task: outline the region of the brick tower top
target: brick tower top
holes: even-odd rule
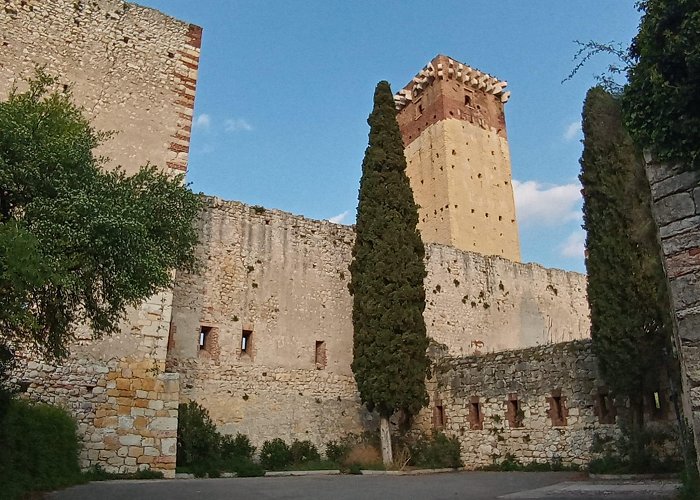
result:
[[[506,82],[443,55],[438,55],[413,78],[394,98],[398,111],[397,118],[403,139],[407,164],[407,171],[419,210],[419,229],[424,242],[446,244],[457,248],[519,261],[520,253],[512,186],[504,107],[511,93],[505,90]]]

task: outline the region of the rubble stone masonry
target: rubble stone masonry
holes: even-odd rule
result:
[[[647,155],[647,177],[651,186],[652,210],[656,222],[663,255],[664,266],[669,288],[674,319],[674,338],[681,362],[684,413],[694,431],[695,449],[700,451],[700,171],[687,169],[680,165],[660,164]]]
[[[182,398],[196,401],[206,406],[217,425],[226,433],[244,432],[257,444],[274,437],[310,439],[319,445],[350,432],[358,432],[375,422],[361,408],[350,366],[352,359],[352,299],[347,288],[354,235],[352,227],[312,220],[275,210],[208,198],[199,224],[202,244],[197,252],[204,265],[198,276],[178,272],[175,285],[168,370],[180,373]],[[448,348],[453,356],[520,348],[588,337],[589,325],[584,276],[457,250],[433,243],[427,246],[426,317],[428,335]]]
[[[427,432],[437,429],[457,438],[461,446],[461,457],[466,467],[471,469],[490,465],[510,455],[524,464],[535,462],[582,466],[597,456],[621,434],[616,424],[617,408],[598,372],[596,358],[592,353],[590,339],[468,357],[450,357],[435,351],[433,373],[427,384],[431,402],[415,419],[415,428]],[[652,417],[649,411],[649,428],[664,431],[672,437],[677,431],[667,390],[659,394],[662,411]],[[677,443],[673,438],[666,441],[661,450],[662,455],[678,456]]]

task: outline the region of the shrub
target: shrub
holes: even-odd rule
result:
[[[220,443],[220,451],[222,460],[227,461],[242,458],[252,459],[256,449],[251,443],[249,438],[245,435],[238,432],[235,437],[228,435],[222,436]]]
[[[276,438],[271,441],[265,441],[261,449],[260,456],[260,463],[266,470],[282,470],[292,462],[292,457],[291,452],[287,444],[281,438]]]
[[[181,403],[178,408],[177,449],[177,464],[181,466],[188,466],[192,468],[195,475],[201,478],[208,472],[217,468],[220,461],[220,449],[221,437],[210,418],[207,410],[196,402],[192,401],[188,403]]]
[[[312,461],[320,461],[320,455],[316,446],[308,440],[301,441],[295,440],[290,447],[290,451],[293,463],[298,463],[303,464]]]
[[[327,459],[338,463],[342,462],[350,451],[351,447],[347,441],[341,441],[331,440],[326,443],[326,449],[325,454]]]
[[[420,467],[431,468],[457,468],[462,466],[460,455],[460,446],[456,437],[448,438],[443,432],[434,432],[431,437],[423,435],[418,439],[412,448],[413,464]]]
[[[78,460],[79,447],[75,421],[62,409],[53,406],[16,399],[11,399],[9,403],[6,413],[0,421],[0,491],[8,498],[17,498],[29,491],[49,490],[71,485],[82,481]]]

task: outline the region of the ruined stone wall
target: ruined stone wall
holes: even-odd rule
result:
[[[59,89],[69,89],[96,129],[117,132],[98,152],[111,158],[106,168],[122,165],[129,174],[149,162],[173,174],[186,171],[202,28],[175,20],[156,11],[118,0],[6,0],[0,9],[0,98],[5,99],[14,81],[22,89],[22,80],[30,76],[37,65],[45,66],[48,73],[59,77]],[[15,380],[33,398],[56,403],[69,408],[77,418],[84,445],[80,460],[83,467],[101,464],[107,471],[132,472],[138,468],[151,467],[172,476],[175,467],[178,390],[178,374],[164,374],[167,342],[171,313],[172,292],[166,291],[150,298],[138,309],[129,311],[119,333],[99,341],[91,341],[89,332],[83,331],[71,349],[69,358],[58,366],[31,359],[16,373]]]
[[[198,253],[204,265],[199,275],[178,274],[174,290],[173,317],[167,370],[180,373],[182,397],[203,403],[220,429],[227,433],[244,432],[257,444],[274,437],[310,439],[318,444],[374,424],[361,409],[350,367],[352,360],[352,300],[347,288],[354,235],[352,228],[323,221],[315,221],[278,211],[210,198],[200,220],[201,246]],[[584,276],[467,252],[439,245],[427,245],[426,316],[428,335],[446,346],[453,356],[522,347],[587,337],[589,328]],[[248,336],[243,350],[243,336]]]
[[[684,412],[694,432],[696,450],[700,450],[700,170],[689,171],[680,165],[673,166],[656,163],[647,155],[647,176],[651,188],[652,210],[656,223],[662,250],[665,271],[669,287],[674,323],[674,338],[681,362]]]
[[[425,432],[437,429],[457,438],[461,446],[461,456],[466,468],[482,467],[503,460],[508,453],[525,464],[532,462],[560,462],[565,465],[584,465],[599,454],[621,434],[615,417],[623,408],[616,408],[598,372],[596,359],[592,353],[590,340],[585,340],[477,356],[453,358],[438,355],[428,387],[431,403],[415,418],[415,427]],[[660,449],[662,455],[679,456],[674,437],[677,432],[667,390],[659,394],[662,410],[654,414],[649,408],[649,428],[668,433],[671,437]]]
[[[521,259],[511,176],[510,154],[507,140],[504,107],[509,93],[504,92],[505,83],[445,56],[438,56],[397,95],[398,120],[404,142],[407,170],[415,200],[419,207],[419,228],[425,243],[437,243],[487,255],[496,255],[516,261]]]

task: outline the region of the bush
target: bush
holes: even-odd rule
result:
[[[316,446],[308,440],[301,441],[295,440],[290,447],[290,451],[293,463],[303,464],[312,461],[320,461],[320,455]]]
[[[227,461],[243,458],[252,459],[256,449],[251,443],[249,438],[245,435],[238,432],[235,437],[228,435],[221,437],[220,444],[220,452],[222,460]]]
[[[49,405],[29,402],[12,398],[9,402],[6,413],[0,421],[0,491],[8,498],[20,498],[25,492],[50,490],[75,484],[83,481],[78,462],[79,447],[75,421],[62,409]]]
[[[350,451],[351,447],[347,441],[339,441],[331,440],[326,443],[326,449],[325,454],[327,459],[337,463],[341,463],[345,458]]]
[[[220,460],[220,449],[221,437],[210,418],[207,410],[196,402],[192,402],[179,404],[178,411],[177,446],[177,465],[191,467],[196,475],[203,475],[217,467]]]
[[[265,441],[261,449],[260,456],[260,463],[266,470],[282,470],[292,462],[292,457],[291,452],[287,444],[281,438],[276,438],[271,441]]]
[[[460,455],[460,446],[456,437],[448,438],[443,432],[434,432],[431,437],[422,435],[412,447],[412,463],[418,467],[431,468],[457,468],[462,466]]]

